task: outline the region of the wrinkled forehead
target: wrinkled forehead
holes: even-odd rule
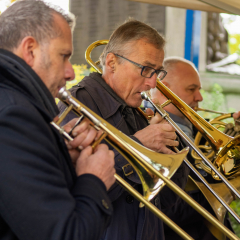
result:
[[[128,54],[131,54],[139,52],[141,49],[148,48],[150,46],[156,50],[157,51],[163,51],[163,48],[158,48],[158,46],[157,46],[152,43],[146,38],[142,38],[140,39],[129,41],[125,44],[124,48],[128,49]]]
[[[144,40],[137,40],[139,41],[135,41],[130,44],[129,43],[129,48],[128,57],[132,59],[145,66],[149,66],[158,69],[162,68],[164,56],[164,51],[165,50],[156,48],[156,46]]]

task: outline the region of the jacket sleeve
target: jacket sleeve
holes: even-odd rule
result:
[[[41,240],[45,239],[52,240],[66,240],[73,239],[80,240],[93,239],[99,239],[105,229],[108,225],[113,210],[104,185],[98,177],[88,174],[77,177],[75,182],[69,183],[72,177],[65,158],[61,155],[54,131],[33,106],[32,109],[21,106],[11,105],[1,110],[0,115],[0,150],[1,154],[0,161],[0,208],[1,216],[19,240]],[[69,170],[69,178],[67,182],[66,175]]]

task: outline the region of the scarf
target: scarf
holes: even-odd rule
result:
[[[11,52],[0,48],[0,85],[8,86],[17,90],[27,96],[30,101],[36,106],[42,110],[49,113],[51,118],[54,118],[59,112],[54,99],[50,92],[46,86],[40,78],[28,64],[22,59]]]

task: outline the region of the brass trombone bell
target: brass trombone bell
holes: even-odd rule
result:
[[[163,154],[155,152],[139,144],[108,123],[108,122],[101,118],[96,114],[76,99],[71,96],[70,92],[63,88],[59,90],[59,99],[69,106],[61,115],[56,123],[51,123],[54,125],[59,125],[65,117],[68,112],[73,110],[78,116],[82,114],[88,118],[92,121],[93,125],[97,130],[101,129],[106,133],[105,140],[122,154],[128,161],[136,171],[142,183],[143,189],[143,194],[144,198],[150,201],[161,189],[165,184],[160,178],[150,172],[141,162],[146,162],[155,168],[159,172],[166,177],[171,178],[174,173],[178,169],[188,152],[188,148],[183,149],[182,151],[177,154]]]

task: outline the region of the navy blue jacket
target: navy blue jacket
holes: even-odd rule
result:
[[[49,91],[37,75],[24,61],[8,51],[0,50],[0,177],[0,240],[11,240],[98,240],[109,223],[112,212],[112,206],[107,194],[105,186],[102,181],[93,175],[87,174],[77,177],[65,144],[62,137],[50,124],[58,112],[55,102]]]

